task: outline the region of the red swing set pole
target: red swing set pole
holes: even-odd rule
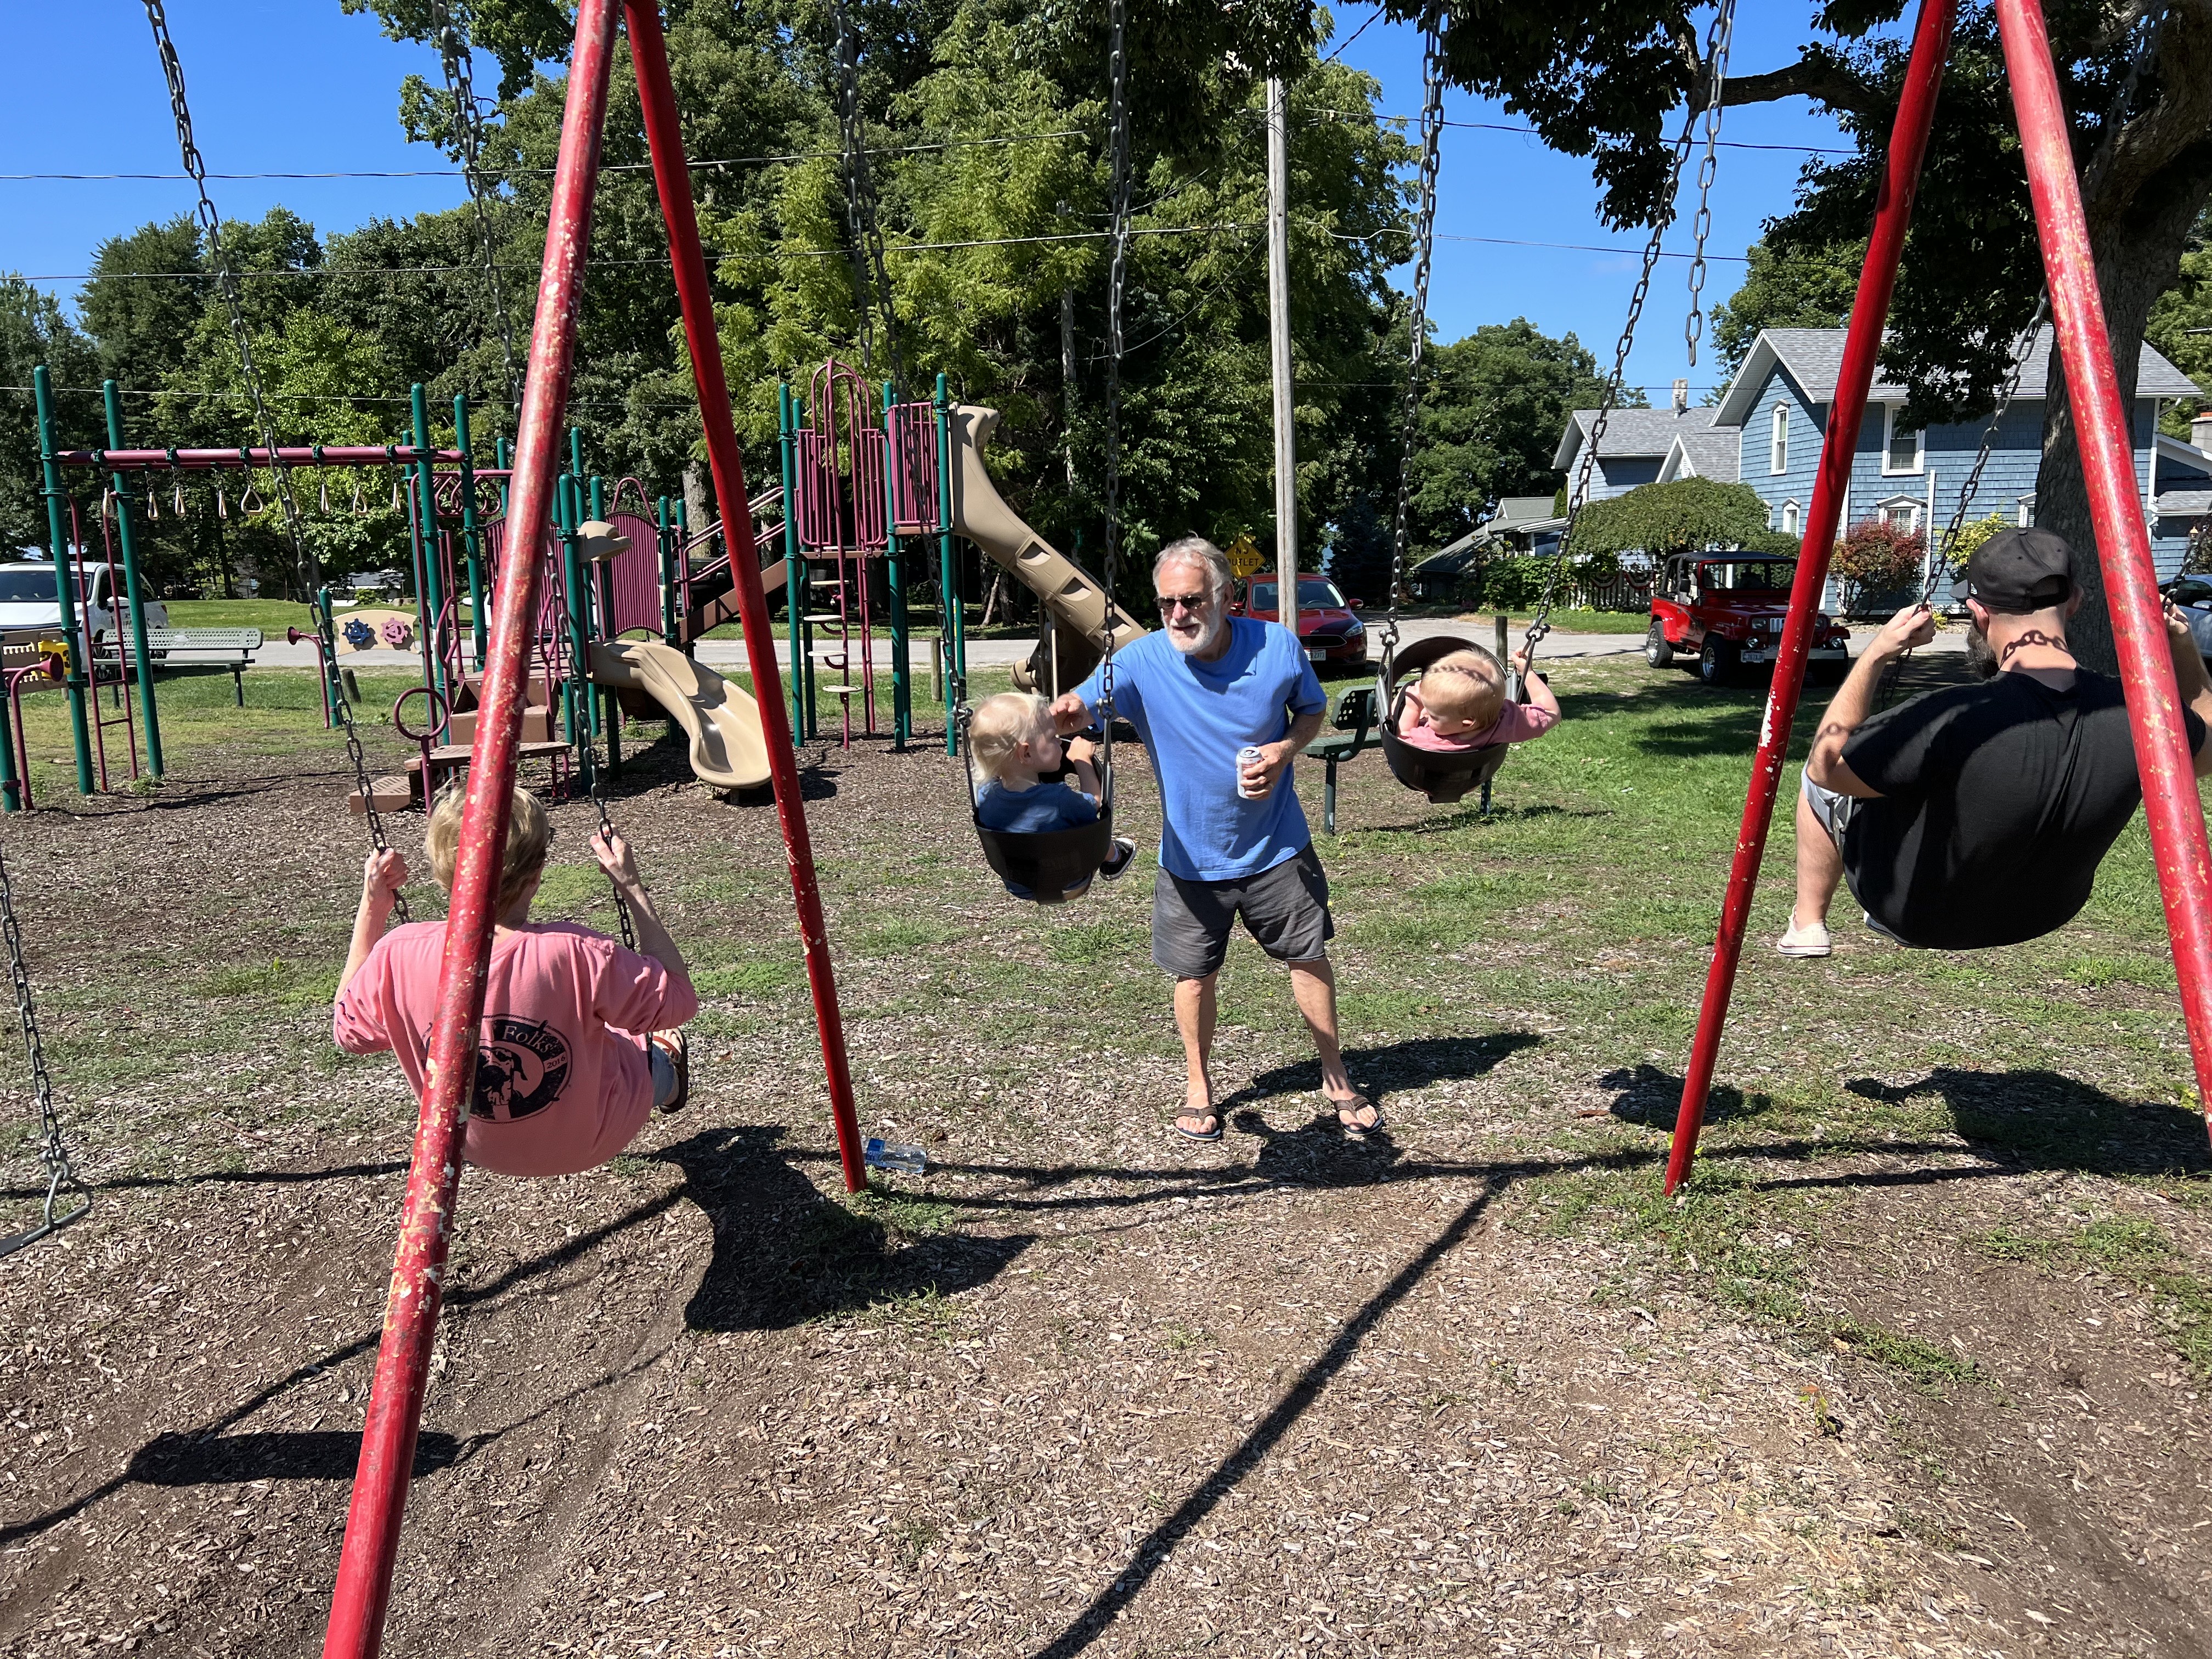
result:
[[[672,260],[702,412],[703,431],[739,608],[742,630],[768,754],[825,1070],[843,1178],[849,1192],[862,1191],[866,1177],[837,994],[792,738],[763,591],[717,328],[659,10],[654,0],[624,0],[629,40],[655,180],[668,231]]]
[[[2081,454],[2157,869],[2202,1109],[2212,1114],[2212,869],[2208,867],[2205,819],[2180,706],[2137,478],[2130,428],[2119,388],[2075,167],[2074,154],[2040,0],[1996,0],[1996,8],[2050,291],[2057,337]]]
[[[325,1659],[372,1659],[380,1650],[437,1320],[460,1164],[460,1137],[473,1080],[503,850],[509,825],[529,647],[535,630],[540,561],[520,556],[510,561],[499,585],[444,945],[441,990],[384,1327],[325,1638]],[[510,493],[508,546],[534,550],[545,540],[571,374],[614,38],[615,0],[580,0]]]
[[[1805,671],[1811,635],[1850,479],[1853,459],[1889,309],[1955,20],[1958,0],[1923,0],[1916,24],[1912,48],[1829,415],[1782,641],[1772,674],[1759,739],[1674,1131],[1664,1189],[1671,1194],[1688,1174],[1701,1125],[1749,920],[1752,901],[1779,789]]]

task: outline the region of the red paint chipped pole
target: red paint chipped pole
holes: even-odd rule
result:
[[[2136,471],[2130,427],[2118,386],[2075,172],[2070,131],[2055,72],[2041,0],[1997,0],[1996,12],[2051,295],[2055,328],[2076,431],[2155,860],[2202,1107],[2212,1113],[2212,868],[2208,868],[2205,819],[2182,715]]]
[[[1958,0],[1923,0],[1890,145],[1873,229],[1851,313],[1783,636],[1772,674],[1759,744],[1674,1135],[1664,1190],[1672,1194],[1688,1173],[1708,1097],[1802,684],[1809,643],[1850,477],[1851,465],[1884,330],[1955,19]]]
[[[629,39],[654,173],[669,235],[672,259],[699,397],[710,465],[739,605],[741,625],[769,762],[817,1019],[842,1171],[848,1191],[862,1190],[866,1175],[838,1000],[788,720],[782,696],[714,312],[658,7],[649,0],[625,0]]]
[[[324,1648],[325,1659],[374,1659],[380,1646],[440,1305],[451,1217],[459,1182],[461,1129],[472,1084],[498,884],[515,775],[527,652],[535,628],[538,562],[518,556],[500,581],[445,944],[441,993],[387,1309]],[[533,549],[544,543],[570,376],[612,48],[615,0],[581,0],[578,15],[510,500],[508,546]]]

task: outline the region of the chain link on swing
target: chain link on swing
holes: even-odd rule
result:
[[[601,833],[611,840],[616,832],[603,793],[603,775],[598,767],[596,752],[592,754],[585,774],[586,792],[595,809]],[[611,892],[623,945],[635,950],[635,937],[632,914],[628,899],[611,872],[605,872]],[[575,613],[565,601],[561,607],[573,663],[588,663],[588,647],[579,629]]]
[[[268,452],[275,489],[283,507],[286,530],[313,622],[331,660],[336,656],[334,624],[323,600],[320,563],[304,538],[288,465],[283,460],[255,362],[238,281],[222,243],[220,219],[208,192],[204,162],[196,143],[181,65],[172,40],[161,0],[143,0],[168,88],[183,165],[197,187],[197,214],[208,241],[210,260],[224,300],[260,442]],[[341,727],[374,848],[380,853],[389,849],[362,741],[343,691],[334,678],[325,687],[326,698]],[[395,893],[394,913],[403,923],[410,919],[404,893]]]
[[[857,42],[852,32],[844,0],[832,0],[838,76],[838,112],[847,182],[847,210],[855,269],[860,343],[864,364],[872,358],[872,310],[876,303],[882,306],[884,341],[895,396],[903,396],[906,381],[898,341],[896,313],[865,140],[860,95]]]
[[[1537,645],[1552,631],[1549,621],[1571,549],[1574,527],[1588,497],[1602,438],[1622,392],[1628,358],[1667,233],[1675,220],[1674,198],[1702,116],[1707,124],[1709,156],[1717,146],[1735,0],[1723,0],[1708,29],[1706,40],[1707,90],[1704,108],[1691,105],[1673,148],[1663,210],[1653,224],[1600,406],[1583,446],[1569,493],[1567,516],[1522,650],[1532,673]],[[1709,186],[1701,179],[1701,213],[1696,223],[1692,273],[1701,272],[1711,213],[1703,210],[1703,198]],[[1692,288],[1692,311],[1700,299],[1698,287]]]
[[[9,1255],[54,1232],[85,1214],[93,1204],[92,1194],[75,1169],[54,1103],[52,1080],[46,1062],[14,901],[11,878],[4,856],[0,856],[0,932],[4,940],[40,1123],[40,1161],[47,1177],[41,1220],[31,1228],[0,1239],[0,1256]],[[64,1194],[75,1194],[74,1203],[65,1202]]]
[[[1107,307],[1107,366],[1105,395],[1108,434],[1103,532],[1104,653],[1101,665],[1101,715],[1107,773],[1111,773],[1115,685],[1115,655],[1120,623],[1117,592],[1121,532],[1119,517],[1121,434],[1119,399],[1123,347],[1122,319],[1133,172],[1127,94],[1126,0],[1109,0],[1109,170],[1112,199]]]
[[[477,222],[487,291],[501,345],[511,422],[519,421],[522,386],[517,363],[512,325],[500,278],[494,216],[495,191],[482,171],[486,129],[473,89],[471,50],[444,0],[430,0],[431,21],[454,114],[456,137],[460,147],[464,175]]]
[[[1443,85],[1438,17],[1433,9],[1424,15],[1423,27],[1424,98],[1419,120],[1420,153],[1413,236],[1415,264],[1409,325],[1407,375],[1404,400],[1401,476],[1394,519],[1389,588],[1382,645],[1383,679],[1390,680],[1400,635],[1399,612],[1408,546],[1413,461],[1417,443],[1420,401],[1420,376],[1425,344],[1426,307],[1431,264],[1437,181],[1439,168]]]
[[[1706,55],[1710,67],[1711,89],[1705,113],[1704,148],[1698,176],[1698,207],[1692,221],[1694,252],[1688,275],[1689,309],[1686,322],[1686,364],[1694,368],[1706,320],[1702,306],[1702,292],[1706,277],[1705,248],[1711,226],[1711,193],[1717,172],[1717,146],[1722,123],[1722,92],[1724,85],[1725,64],[1732,40],[1733,4],[1723,4],[1715,19]]]

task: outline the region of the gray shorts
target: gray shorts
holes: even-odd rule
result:
[[[1201,979],[1217,972],[1224,959],[1232,922],[1238,921],[1270,957],[1290,963],[1322,958],[1334,927],[1328,907],[1328,882],[1316,849],[1310,842],[1298,854],[1251,877],[1222,881],[1185,880],[1161,869],[1156,877],[1152,921],[1152,955],[1157,964],[1180,979]]]
[[[1856,798],[1827,789],[1812,781],[1808,771],[1802,776],[1801,794],[1839,852],[1844,847],[1846,830],[1857,802]]]

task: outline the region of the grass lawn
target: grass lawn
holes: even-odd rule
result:
[[[2088,910],[2057,936],[1998,953],[1911,952],[1846,924],[1826,961],[1778,959],[1793,836],[1776,829],[1694,1181],[1673,1200],[1657,1190],[1760,711],[1757,690],[1712,692],[1632,660],[1573,659],[1551,670],[1566,720],[1505,765],[1492,813],[1430,806],[1364,753],[1342,769],[1341,836],[1322,838],[1348,1063],[1390,1126],[1362,1144],[1338,1133],[1283,973],[1240,935],[1224,969],[1214,1085],[1231,1130],[1218,1147],[1170,1136],[1183,1066],[1147,935],[1158,798],[1140,752],[1121,768],[1116,824],[1143,848],[1136,872],[1064,908],[1012,903],[983,867],[942,742],[810,746],[802,780],[862,1132],[923,1147],[930,1169],[843,1193],[775,813],[707,798],[656,725],[636,727],[611,799],[699,986],[691,1102],[595,1172],[537,1182],[465,1175],[389,1650],[757,1652],[1020,1655],[1346,1652],[2192,1653],[2212,1583],[2190,1528],[2211,1521],[2212,1454],[2191,1425],[2212,1387],[2212,1161],[2191,1078],[2153,866],[2139,819],[2103,866]],[[366,844],[308,674],[268,672],[230,709],[227,679],[163,687],[173,781],[140,799],[64,800],[65,709],[46,692],[26,712],[45,811],[5,826],[61,1106],[100,1199],[91,1217],[0,1274],[0,1323],[18,1337],[0,1598],[22,1627],[173,1634],[175,1650],[313,1646],[342,1522],[415,1110],[388,1058],[338,1055],[328,1013]],[[612,926],[584,802],[562,802],[538,914]],[[138,1535],[196,1540],[149,1584]],[[219,1295],[178,1271],[185,1245],[226,1266]],[[36,1165],[17,1139],[8,1193],[27,1206]],[[386,823],[411,858],[420,818]],[[364,722],[381,765],[404,749]]]

